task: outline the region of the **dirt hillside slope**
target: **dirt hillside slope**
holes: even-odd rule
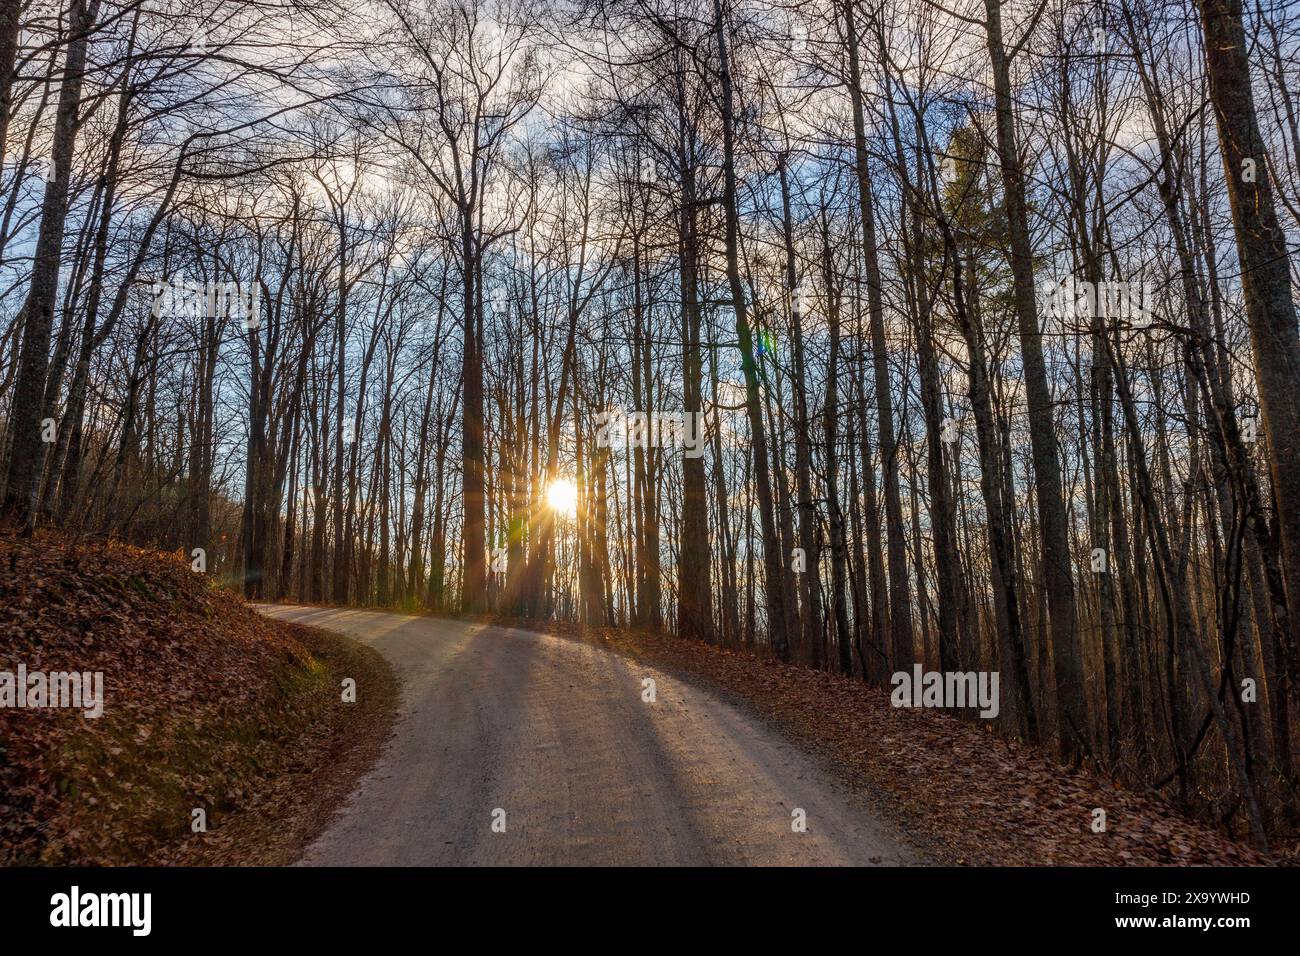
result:
[[[56,536],[39,536],[34,540],[0,539],[0,864],[283,863],[292,861],[376,755],[390,724],[397,685],[377,653],[336,636],[266,620],[180,557],[115,544],[73,544]],[[60,672],[102,673],[102,716],[86,717],[95,707],[18,707],[20,667],[27,673],[27,701],[42,702],[34,689]],[[345,704],[341,687],[345,677],[357,681],[357,701]],[[94,677],[87,677],[84,704],[93,696]],[[4,700],[7,671],[12,700]]]

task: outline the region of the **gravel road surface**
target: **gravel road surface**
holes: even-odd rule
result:
[[[300,862],[311,865],[893,865],[919,862],[905,843],[851,792],[775,731],[717,697],[656,669],[583,643],[519,629],[390,613],[261,605],[267,615],[341,633],[373,647],[386,656],[403,684],[396,733],[375,765]]]

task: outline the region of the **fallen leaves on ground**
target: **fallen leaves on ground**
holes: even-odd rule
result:
[[[180,558],[114,543],[77,544],[54,534],[28,540],[0,536],[0,670],[103,672],[105,714],[94,720],[73,709],[0,709],[0,864],[289,863],[307,837],[320,828],[374,755],[391,724],[396,679],[377,654],[343,639],[265,619]],[[361,690],[357,705],[340,704],[341,676],[355,677]],[[206,812],[207,833],[193,833],[191,810]]]

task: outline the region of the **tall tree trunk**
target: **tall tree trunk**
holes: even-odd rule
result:
[[[833,262],[828,217],[823,209],[821,234],[822,244],[821,268],[827,321],[828,351],[822,427],[825,446],[825,482],[830,534],[831,566],[831,602],[839,670],[842,675],[852,674],[852,634],[849,622],[847,551],[844,515],[840,505],[837,420],[840,413],[838,383],[840,348],[840,295]]]
[[[1290,262],[1286,237],[1278,224],[1266,150],[1258,125],[1240,0],[1199,0],[1210,94],[1215,112],[1237,242],[1247,320],[1251,333],[1257,386],[1268,441],[1291,632],[1289,647],[1300,646],[1300,493],[1300,338],[1290,279]]]
[[[718,64],[724,147],[724,208],[726,224],[726,264],[746,392],[746,408],[751,434],[753,466],[763,540],[764,578],[769,642],[778,659],[789,660],[789,644],[786,629],[787,611],[784,594],[784,569],[774,509],[773,489],[759,381],[740,265],[738,192],[735,156],[735,126],[734,101],[724,18],[721,0],[713,0],[714,26],[719,60]]]
[[[5,148],[13,105],[12,94],[18,47],[18,38],[20,30],[22,0],[0,0],[0,168],[3,167],[6,154]]]
[[[17,379],[10,413],[11,447],[1,512],[8,521],[30,533],[37,511],[36,498],[43,452],[41,435],[50,343],[57,297],[71,168],[80,121],[79,111],[89,36],[99,8],[99,0],[72,0],[69,19],[69,36],[51,146],[54,175],[46,185],[28,295]]]
[[[1037,307],[1033,259],[1023,174],[1017,145],[1009,62],[1003,41],[1000,0],[985,0],[987,41],[992,66],[997,130],[996,141],[1003,182],[1015,303],[1021,345],[1028,420],[1038,512],[1041,555],[1050,626],[1060,757],[1066,761],[1078,760],[1086,746],[1087,715],[1078,634],[1065,502],[1055,434],[1053,401],[1048,381]]]
[[[461,606],[464,611],[474,613],[486,610],[487,578],[487,544],[485,523],[483,359],[481,353],[481,294],[479,288],[479,269],[474,237],[472,209],[462,209],[462,233],[461,237],[463,305],[462,394],[462,501],[463,509]]]
[[[681,541],[678,565],[678,632],[680,636],[711,643],[715,640],[709,558],[708,504],[704,458],[684,455],[682,463],[683,476]],[[684,147],[682,151],[682,199],[680,215],[680,254],[679,265],[682,295],[681,313],[683,348],[683,404],[688,423],[697,418],[703,410],[702,391],[701,318],[698,291],[698,244],[696,230],[696,205],[694,172]],[[702,431],[698,435],[702,452],[704,435]]]
[[[891,664],[896,671],[910,670],[915,654],[905,530],[899,484],[899,452],[894,424],[888,361],[888,346],[885,336],[882,281],[879,263],[873,192],[870,179],[860,63],[859,36],[854,9],[857,0],[845,0],[843,8],[849,67],[849,85],[854,127],[855,169],[867,288],[870,335],[878,425],[878,441],[884,488],[886,541],[888,568],[889,624]],[[869,481],[871,472],[864,464],[865,480]]]
[[[796,504],[799,519],[798,540],[803,553],[804,570],[799,575],[801,605],[802,647],[805,662],[820,669],[826,658],[820,576],[819,517],[812,490],[811,422],[808,408],[807,361],[803,330],[807,296],[797,272],[789,180],[787,168],[788,155],[783,154],[779,161],[786,282],[790,302],[794,372],[791,383],[795,410],[795,471],[798,500]]]

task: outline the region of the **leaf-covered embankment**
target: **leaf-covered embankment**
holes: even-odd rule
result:
[[[397,681],[378,653],[342,637],[266,619],[179,558],[116,544],[76,544],[51,535],[29,541],[0,536],[0,672],[103,672],[103,716],[87,718],[80,709],[0,707],[0,864],[280,864],[292,862],[373,760],[392,725]],[[356,680],[357,702],[343,703],[340,687],[345,677]],[[206,831],[195,832],[198,817],[205,817]]]

